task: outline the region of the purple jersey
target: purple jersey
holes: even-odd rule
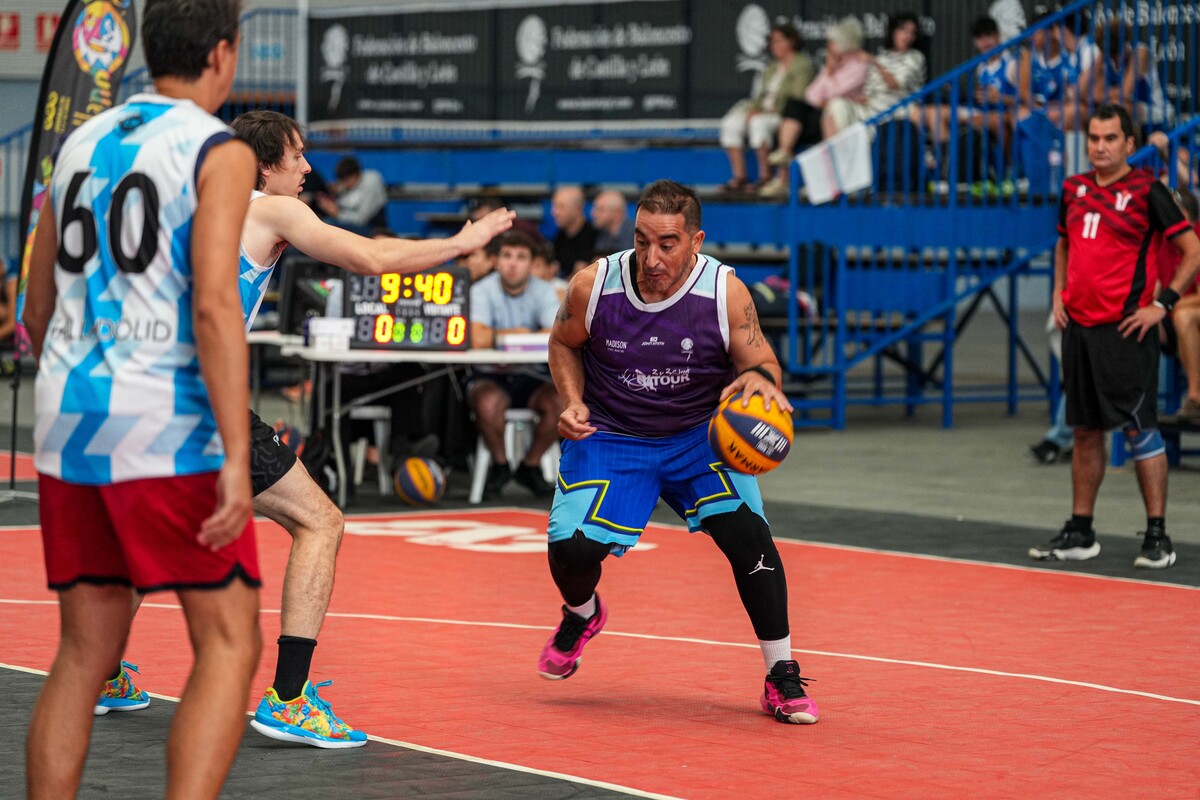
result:
[[[590,422],[600,430],[649,438],[668,437],[707,422],[718,403],[721,390],[733,379],[725,287],[731,268],[702,254],[681,288],[670,298],[649,304],[636,297],[629,268],[635,251],[629,250],[601,259],[587,309],[586,324],[590,337],[584,349],[584,401],[590,411]]]

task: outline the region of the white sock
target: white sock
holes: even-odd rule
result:
[[[758,640],[763,656],[767,671],[769,672],[776,662],[781,661],[791,660],[790,635],[781,639],[768,641]]]
[[[566,605],[569,611],[585,619],[590,619],[596,612],[596,596],[594,592],[590,599],[582,605],[578,606],[574,606]]]

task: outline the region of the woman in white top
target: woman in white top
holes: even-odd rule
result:
[[[863,121],[886,110],[922,86],[926,77],[926,62],[923,53],[915,48],[918,36],[918,18],[914,13],[902,12],[890,16],[884,46],[876,56],[866,56],[871,66],[864,83],[861,97],[842,97],[831,99],[826,106],[822,118],[822,132],[826,138],[856,122]]]

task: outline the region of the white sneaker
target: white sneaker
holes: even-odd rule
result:
[[[791,161],[793,157],[791,153],[781,148],[772,151],[767,158],[768,165],[776,166],[782,166],[787,164]]]

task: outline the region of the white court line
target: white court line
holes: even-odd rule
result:
[[[977,566],[1020,571],[1045,576],[1056,576],[1115,582],[1144,586],[1200,591],[1200,586],[1079,572],[1068,572],[1036,567],[985,561],[956,557],[942,556],[834,543],[794,539],[786,537],[775,537],[774,542],[833,550],[884,555],[897,558],[907,558],[953,564],[968,564]],[[513,507],[490,507],[476,511],[459,509],[437,509],[390,512],[368,512],[346,515],[346,519],[387,519],[404,516],[451,516],[469,514],[504,513],[517,512],[542,516],[541,513],[527,508]],[[648,524],[674,532],[690,533],[685,525],[652,521]],[[37,526],[15,525],[11,526],[0,526],[0,531],[37,531]],[[267,520],[264,516],[255,520]]]
[[[675,796],[653,793],[602,781],[593,780],[571,775],[483,758],[372,735],[368,735],[367,739],[418,752],[432,754],[452,759],[494,767],[511,771],[551,778],[588,786],[600,788],[636,797],[649,798],[656,800],[681,800]],[[14,665],[0,663],[0,668],[44,677],[48,674],[46,671]],[[179,697],[151,692],[147,692],[151,697],[175,703],[181,702]],[[153,607],[179,608],[177,606],[157,606]],[[246,716],[253,716],[249,711]]]
[[[1177,697],[1086,682],[1027,673],[1017,673],[988,669],[838,652],[792,648],[793,653],[851,660],[960,672],[1006,678],[1012,678],[1078,687],[1175,703],[1200,706],[1200,700]],[[327,612],[326,617],[421,624],[433,624],[538,631],[553,631],[551,626],[388,615],[338,612]],[[696,638],[655,635],[616,631],[606,628],[604,632],[609,636],[656,641],[721,647],[759,649],[758,644]],[[29,601],[0,598],[0,604],[54,605],[58,601],[48,600]],[[181,609],[179,605],[169,604],[143,603],[142,608]],[[278,614],[279,609],[261,609],[261,613]]]

